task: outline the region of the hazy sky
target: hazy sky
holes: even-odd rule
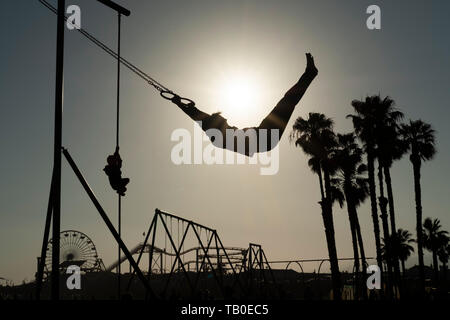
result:
[[[123,55],[175,91],[194,100],[207,112],[222,111],[232,125],[257,125],[305,69],[305,51],[314,54],[319,73],[295,111],[280,145],[280,170],[275,176],[261,176],[257,165],[176,165],[171,162],[171,133],[179,127],[193,131],[193,122],[171,103],[160,98],[157,92],[135,75],[123,68],[121,99],[121,153],[124,160],[123,173],[132,179],[123,203],[123,237],[129,248],[141,241],[156,207],[217,229],[225,245],[245,247],[251,242],[261,244],[270,260],[327,258],[327,249],[320,210],[318,180],[308,168],[306,155],[289,143],[288,136],[295,118],[319,111],[334,119],[338,133],[351,131],[351,121],[344,116],[352,112],[351,99],[363,99],[367,94],[391,95],[408,118],[429,121],[437,131],[438,153],[435,159],[422,167],[422,189],[424,217],[438,217],[446,230],[450,229],[449,207],[450,133],[449,125],[450,78],[449,1],[162,1],[117,1],[131,10],[131,16],[123,19]],[[0,276],[19,282],[34,277],[42,239],[52,169],[56,24],[56,16],[35,0],[3,1],[0,16],[0,97],[0,169]],[[103,170],[107,155],[113,152],[115,144],[115,61],[76,32],[66,30],[63,140],[112,220],[117,221],[116,194],[111,190]],[[62,201],[62,229],[78,229],[91,237],[106,265],[116,258],[116,244],[67,164],[63,160]],[[415,213],[412,166],[407,157],[393,166],[392,173],[398,227],[415,232]],[[68,0],[66,4],[79,4],[82,12],[82,26],[111,46],[116,47],[116,14],[95,1]],[[338,257],[352,257],[352,251],[347,212],[336,207],[334,213]],[[366,203],[359,212],[367,256],[375,255],[370,207]],[[233,100],[224,91],[232,82],[249,84],[248,106],[231,107]],[[366,7],[377,3],[382,9],[382,30],[372,32],[365,27]],[[318,264],[307,264],[305,270],[317,269]],[[414,255],[407,264],[415,264],[417,259]]]

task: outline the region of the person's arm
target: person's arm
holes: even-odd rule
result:
[[[196,121],[202,121],[209,117],[210,117],[210,115],[202,111],[195,107],[196,106],[192,103],[186,104],[182,102],[180,97],[178,96],[173,96],[175,97],[170,100],[175,104],[186,114],[193,120]]]

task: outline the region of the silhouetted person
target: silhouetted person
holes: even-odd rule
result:
[[[107,164],[103,170],[108,176],[111,187],[121,196],[125,196],[126,189],[126,185],[129,183],[130,179],[128,178],[122,178],[122,174],[121,170],[122,164],[122,160],[120,156],[117,147],[115,153],[107,157]]]
[[[284,96],[260,124],[258,127],[239,129],[236,127],[232,127],[228,124],[226,119],[222,117],[219,113],[208,114],[196,108],[193,103],[187,104],[182,103],[180,96],[176,96],[170,100],[177,105],[182,110],[194,121],[201,121],[202,129],[205,131],[209,129],[218,129],[222,134],[223,140],[223,144],[215,143],[214,135],[209,135],[210,139],[214,145],[250,156],[257,152],[262,152],[269,151],[275,147],[271,142],[272,130],[278,129],[277,143],[279,141],[296,106],[313,80],[319,72],[315,66],[313,57],[310,53],[306,53],[307,66],[305,71],[299,80]],[[230,129],[235,132],[240,130],[244,133],[251,129],[255,129],[257,141],[256,146],[256,150],[250,150],[247,138],[246,141],[245,151],[237,149],[237,143],[233,144],[234,149],[227,148],[226,137],[226,129]],[[267,129],[267,142],[260,145],[260,131],[257,129]]]

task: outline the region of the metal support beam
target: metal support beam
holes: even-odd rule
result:
[[[156,219],[154,216],[151,223],[148,231],[144,240],[144,242],[142,246],[138,256],[137,263],[139,265],[150,235],[154,227],[155,229],[156,227]],[[147,278],[149,282],[150,277],[152,262],[152,254],[153,250],[149,252],[149,270]],[[127,291],[129,291],[131,286],[131,284],[134,278],[135,272],[133,271],[127,285]],[[120,258],[119,260],[119,265],[120,263]]]
[[[50,192],[48,203],[46,218],[44,231],[44,235],[41,249],[41,253],[38,265],[38,269],[36,283],[36,299],[40,301],[40,296],[42,287],[43,275],[44,270],[47,251],[48,242],[52,218],[53,194],[54,183],[53,182],[53,174],[51,183]]]
[[[130,263],[133,267],[138,277],[146,289],[151,294],[152,298],[156,298],[156,297],[144,275],[142,273],[138,265],[133,258],[127,247],[119,236],[113,225],[109,219],[106,213],[100,204],[95,195],[86,181],[67,150],[68,149],[63,149],[63,153],[72,169],[82,185],[91,200],[102,218],[113,236]]]
[[[98,0],[98,1],[106,6],[107,6],[113,10],[117,11],[118,13],[122,15],[129,16],[131,12],[127,9],[109,0]]]
[[[56,68],[55,100],[54,151],[53,181],[52,208],[53,215],[52,236],[53,240],[52,247],[52,261],[51,284],[51,296],[52,300],[59,300],[60,254],[60,243],[61,189],[61,157],[62,135],[62,122],[63,100],[63,80],[64,54],[65,0],[58,0],[57,23]]]
[[[171,233],[168,228],[164,220],[159,213],[159,209],[156,209],[156,215],[160,215],[159,216],[166,233],[167,234],[172,247],[174,249],[176,256],[174,263],[172,265],[171,271],[169,275],[169,279],[167,280],[166,285],[164,289],[164,295],[165,295],[169,282],[173,272],[174,267],[178,259],[180,259],[179,252],[179,248],[177,249],[172,237]],[[182,269],[184,274],[185,274],[189,286],[193,294],[195,293],[195,290],[191,282],[184,266],[185,265],[182,265]],[[186,236],[188,230],[191,225],[190,223],[189,223],[186,229],[185,233],[183,237],[183,243]],[[193,228],[195,232],[195,228],[193,227]]]
[[[117,13],[122,14],[127,17],[131,14],[130,10],[127,9],[121,6],[116,3],[109,0],[97,0],[97,1],[114,10],[115,11],[117,11]]]

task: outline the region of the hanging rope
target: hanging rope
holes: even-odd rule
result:
[[[118,17],[118,25],[117,36],[118,40],[117,47],[117,53],[116,57],[117,61],[117,74],[116,107],[116,143],[115,152],[111,155],[107,157],[107,164],[104,169],[105,172],[108,176],[111,187],[117,192],[119,196],[118,200],[119,214],[118,212],[119,217],[118,221],[119,227],[119,234],[120,236],[121,214],[121,196],[125,196],[125,193],[127,189],[126,187],[130,180],[129,178],[122,178],[122,174],[121,170],[122,164],[122,160],[119,153],[120,146],[119,145],[120,121],[120,81],[121,51],[121,15],[119,12]]]
[[[120,159],[120,155],[118,154],[119,148],[119,132],[120,124],[119,120],[120,110],[120,63],[121,41],[121,15],[119,12],[118,17],[118,45],[117,43],[118,48],[117,71],[117,88],[116,92],[117,96],[116,105],[116,149],[115,153],[117,153]],[[122,195],[119,191],[118,198],[118,230],[119,236],[121,239],[121,199]],[[118,295],[120,300],[121,292],[121,273],[120,262],[118,265]],[[120,261],[121,252],[120,245],[118,248],[118,261]],[[130,181],[129,180],[120,188],[126,190],[125,185]],[[122,181],[125,179],[119,179]]]
[[[118,46],[117,53],[118,51],[117,64],[117,95],[116,122],[116,148],[118,151],[119,147],[119,132],[120,124],[119,126],[120,112],[120,70],[121,38],[121,14],[118,14]]]
[[[156,80],[136,66],[122,57],[117,53],[102,42],[83,29],[79,26],[76,26],[77,31],[81,33],[85,37],[121,63],[138,76],[145,81],[150,85],[160,92],[160,96],[168,100],[172,100],[178,98],[182,103],[187,104],[195,105],[195,102],[190,99],[181,97],[176,94],[161,83]],[[39,0],[39,2],[51,11],[57,15],[57,9],[45,0]],[[64,18],[67,22],[68,18],[69,17],[65,16]]]

